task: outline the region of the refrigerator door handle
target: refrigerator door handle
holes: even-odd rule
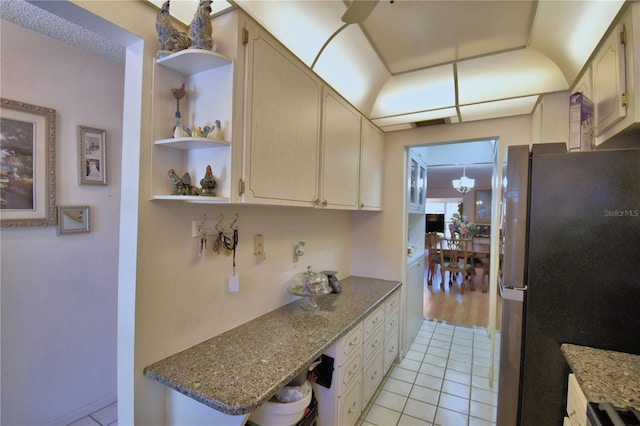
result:
[[[525,301],[524,300],[524,294],[527,289],[527,286],[521,287],[506,287],[506,286],[502,288],[501,295],[503,299],[521,302]]]

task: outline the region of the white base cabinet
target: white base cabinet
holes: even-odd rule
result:
[[[564,421],[564,425],[577,426],[586,426],[587,422],[586,414],[587,404],[587,400],[579,385],[577,380],[574,374],[569,374],[568,380],[567,403],[567,411],[568,417],[565,417]]]
[[[327,350],[325,354],[334,358],[334,370],[331,389],[314,384],[314,390],[318,403],[318,426],[351,426],[355,424],[396,358],[398,353],[398,309],[400,302],[400,291],[395,291],[388,299]]]

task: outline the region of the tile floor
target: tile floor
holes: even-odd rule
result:
[[[115,402],[67,426],[118,426],[117,413],[117,402]]]
[[[490,341],[484,328],[455,325],[429,320],[425,320],[402,362],[393,366],[385,381],[379,388],[371,403],[358,422],[358,426],[419,426],[426,425],[449,426],[482,426],[495,425],[497,397],[498,367],[498,351],[495,356],[493,388],[489,384],[489,374],[491,363]],[[117,426],[117,401],[110,405],[68,426]],[[498,332],[496,339],[501,338]]]
[[[491,348],[486,329],[442,323],[430,320],[425,320],[407,354],[401,363],[394,366],[358,423],[362,426],[406,426],[411,425],[466,426],[495,425],[496,417],[498,370],[498,352],[495,356],[493,388],[489,384],[489,374],[491,363]]]

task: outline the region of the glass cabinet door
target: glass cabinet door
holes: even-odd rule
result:
[[[418,162],[413,158],[411,158],[410,165],[409,200],[410,205],[413,205],[419,202],[418,193],[418,176],[419,170]]]
[[[426,168],[420,164],[419,168],[418,187],[418,202],[420,206],[425,206],[426,202],[426,187],[427,181]]]

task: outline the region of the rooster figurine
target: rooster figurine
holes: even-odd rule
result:
[[[213,47],[213,43],[211,19],[211,13],[212,11],[211,6],[212,0],[201,0],[189,28],[192,42],[191,48],[203,49],[206,50],[211,51]]]
[[[186,33],[180,31],[173,26],[169,13],[170,5],[170,1],[167,0],[163,5],[158,14],[156,20],[156,29],[160,45],[160,49],[157,54],[157,58],[160,58],[187,48],[191,46],[191,41]]]

